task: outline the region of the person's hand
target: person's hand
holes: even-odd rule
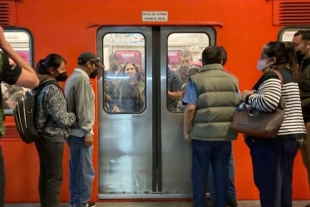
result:
[[[254,90],[249,91],[251,90],[244,90],[241,94],[241,98],[244,102],[247,96],[254,93]]]
[[[119,113],[120,111],[119,107],[118,106],[114,106],[112,112]]]
[[[188,133],[184,135],[184,140],[188,142],[191,142],[190,135]]]
[[[93,135],[91,135],[89,136],[84,138],[84,144],[89,147],[93,145]]]

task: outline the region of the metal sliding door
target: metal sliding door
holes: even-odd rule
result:
[[[123,66],[128,62],[133,62],[138,69],[139,73],[144,74],[143,82],[145,89],[144,93],[145,97],[145,106],[138,111],[134,112],[124,109],[120,113],[112,112],[113,104],[106,109],[104,103],[105,103],[104,94],[105,90],[104,86],[109,82],[114,82],[116,88],[122,80],[122,76],[114,77],[101,78],[98,83],[99,105],[98,111],[99,115],[99,173],[99,198],[129,198],[142,197],[147,193],[153,193],[153,137],[152,133],[153,129],[152,122],[153,117],[152,112],[152,32],[152,28],[146,27],[104,27],[97,32],[97,48],[100,56],[104,58],[104,63],[108,70],[115,60]],[[113,59],[112,54],[118,54],[118,60]],[[106,71],[105,76],[110,76]]]
[[[169,197],[191,197],[191,148],[191,144],[185,141],[183,137],[183,109],[179,100],[175,111],[168,109],[167,92],[169,83],[168,82],[167,64],[171,70],[176,70],[177,73],[181,66],[185,68],[193,62],[201,58],[201,54],[204,48],[215,43],[215,29],[208,27],[161,27],[161,39],[160,43],[161,65],[161,114],[160,114],[162,122],[161,129],[161,150],[162,182],[161,191]],[[183,85],[186,81],[186,78],[182,77]],[[169,61],[168,63],[167,57],[169,57]],[[177,54],[179,50],[181,53]]]
[[[201,57],[202,50],[207,46],[215,43],[215,32],[213,28],[200,26],[202,27],[102,27],[97,34],[97,50],[105,65],[108,70],[104,72],[104,76],[98,80],[98,92],[99,106],[98,110],[99,120],[99,173],[99,199],[153,198],[181,198],[191,197],[191,184],[190,180],[191,164],[191,145],[183,140],[183,113],[180,101],[174,100],[175,111],[170,109],[171,100],[168,101],[168,92],[171,81],[168,76],[168,67],[180,75],[179,68],[190,64]],[[131,73],[126,70],[128,63],[135,68],[144,86],[145,105],[137,111],[132,111],[128,107],[122,108],[120,112],[114,110],[115,97],[111,96],[112,100],[107,106],[106,101],[107,85],[119,86]],[[114,65],[119,65],[125,74],[116,76],[110,72],[118,68]]]

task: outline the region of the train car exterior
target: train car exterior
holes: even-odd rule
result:
[[[191,197],[190,166],[191,157],[190,144],[183,140],[182,125],[182,112],[171,112],[167,107],[167,66],[177,67],[181,50],[190,50],[195,61],[199,58],[203,48],[209,45],[220,45],[225,47],[228,53],[228,61],[226,66],[239,80],[241,90],[250,89],[260,75],[255,67],[263,45],[269,41],[290,41],[296,30],[303,28],[310,28],[310,0],[159,0],[155,1],[137,0],[122,0],[118,1],[106,0],[0,0],[0,24],[5,27],[6,37],[20,54],[33,65],[50,53],[58,53],[65,57],[68,63],[67,70],[70,74],[77,65],[77,58],[80,53],[87,50],[95,52],[102,58],[102,62],[109,68],[109,55],[114,54],[118,56],[121,63],[134,62],[144,76],[145,90],[145,107],[138,112],[123,111],[115,114],[104,108],[103,87],[103,77],[91,81],[96,94],[96,119],[93,161],[96,174],[93,186],[92,200],[129,199],[171,199]],[[38,156],[33,144],[27,145],[19,139],[9,107],[6,111],[6,134],[1,141],[4,153],[7,177],[6,194],[6,201],[10,203],[39,202],[37,186],[39,167]],[[252,165],[248,149],[241,134],[232,146],[235,158],[237,199],[242,200],[257,200],[259,196],[253,180]],[[306,170],[302,163],[299,153],[295,161],[293,187],[293,199],[309,199],[309,193]],[[61,200],[64,202],[69,200],[68,181],[68,164],[69,154],[66,148],[63,162],[64,170],[64,179],[61,191]]]

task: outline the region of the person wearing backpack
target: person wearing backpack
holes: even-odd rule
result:
[[[36,96],[35,116],[34,123],[37,132],[41,135],[39,140],[35,141],[35,145],[39,155],[40,168],[39,185],[39,190],[41,207],[57,207],[59,203],[60,188],[62,183],[63,177],[62,165],[65,139],[69,136],[69,127],[75,122],[76,118],[74,114],[67,111],[67,102],[57,81],[64,82],[67,78],[66,70],[65,69],[66,61],[59,54],[50,54],[44,59],[40,60],[37,64],[36,69],[40,82],[38,89],[41,85],[45,84],[44,86]]]
[[[3,28],[0,25],[0,47],[3,52],[0,52],[0,77],[1,81],[11,85],[17,85],[23,87],[30,88],[34,88],[38,86],[39,82],[38,78],[33,68],[20,57],[13,49],[10,45],[5,39],[4,32]],[[0,207],[4,207],[5,201],[5,177],[4,160],[1,145],[0,146]],[[4,122],[4,118],[3,103],[0,103],[0,138],[5,134]],[[15,63],[17,64],[13,64],[11,60],[10,62],[10,57]],[[1,94],[1,102],[3,102],[2,92]]]

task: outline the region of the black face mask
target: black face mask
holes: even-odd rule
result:
[[[298,64],[301,64],[302,61],[305,56],[305,55],[302,54],[301,51],[297,51],[296,53],[297,59]]]
[[[60,73],[56,78],[57,81],[61,82],[65,82],[68,77],[66,72],[62,72],[64,73]]]
[[[98,74],[98,70],[96,69],[94,69],[89,75],[90,78],[92,79],[96,78],[96,77]]]
[[[114,71],[118,70],[118,66],[114,64],[111,66],[111,70]]]

